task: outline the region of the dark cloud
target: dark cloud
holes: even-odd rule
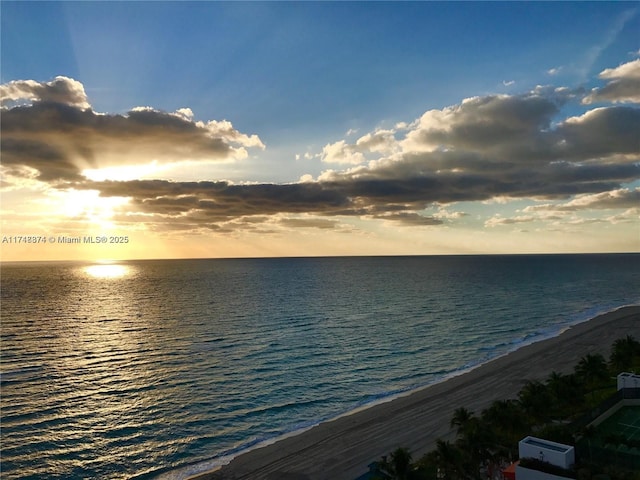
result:
[[[543,131],[548,129],[552,119],[559,111],[560,106],[567,101],[569,95],[562,95],[557,91],[538,90],[524,95],[493,95],[467,99],[458,105],[440,110],[432,110],[425,113],[418,121],[415,129],[408,134],[405,144],[411,149],[415,150],[439,148],[444,149],[452,148],[476,152],[504,154],[522,153],[535,145]]]
[[[555,154],[558,158],[586,161],[592,160],[600,162],[603,157],[619,154],[633,154],[632,161],[637,161],[640,150],[640,142],[637,137],[640,130],[640,109],[626,106],[615,106],[598,108],[592,110],[579,117],[574,117],[567,120],[560,125],[555,133],[557,140]]]
[[[20,135],[12,135],[6,131],[7,119],[6,114],[2,116],[3,129],[0,147],[3,168],[11,169],[15,175],[20,175],[21,169],[25,174],[29,171],[20,167],[29,167],[37,170],[39,179],[46,182],[63,179],[73,181],[77,181],[83,179],[75,163],[69,159],[63,150],[57,146],[49,142],[35,138],[24,138]]]
[[[210,222],[219,222],[247,216],[260,215],[271,215],[281,213],[327,213],[350,206],[352,201],[340,189],[319,183],[309,183],[277,185],[273,184],[235,185],[224,182],[173,182],[161,180],[139,180],[141,181],[118,182],[113,181],[97,182],[84,181],[74,184],[74,188],[96,189],[104,196],[131,197],[131,206],[141,212],[168,215],[180,215]]]
[[[83,99],[72,96],[79,92],[63,87],[74,81],[67,79],[49,84],[40,84],[31,81],[10,83],[2,86],[2,97],[13,101],[20,98],[31,99],[33,103],[2,110],[2,157],[4,165],[22,165],[35,168],[43,181],[62,180],[76,180],[84,169],[149,163],[153,161],[168,163],[188,160],[197,161],[214,161],[243,158],[247,155],[245,148],[265,147],[256,135],[248,136],[238,131],[227,121],[194,122],[189,109],[183,109],[175,113],[163,112],[146,107],[133,109],[125,115],[98,114],[87,105],[83,109],[79,103]]]

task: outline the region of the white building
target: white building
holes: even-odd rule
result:
[[[519,458],[534,458],[563,468],[568,470],[575,462],[575,451],[574,447],[530,436],[528,436],[519,442]]]
[[[530,436],[528,436],[519,442],[519,455],[520,459],[527,458],[532,458],[566,469],[570,469],[575,462],[575,450],[573,446],[566,445]],[[516,480],[553,480],[565,478],[551,474],[542,472],[517,465],[516,470]]]
[[[624,372],[617,375],[617,390],[628,388],[640,388],[640,376],[632,373]]]

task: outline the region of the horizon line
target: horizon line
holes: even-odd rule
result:
[[[372,254],[360,255],[356,254],[348,255],[313,255],[303,256],[299,255],[285,256],[275,256],[219,257],[182,257],[160,258],[144,258],[112,259],[108,258],[89,260],[91,259],[65,259],[43,260],[0,260],[0,264],[31,263],[89,263],[93,264],[146,261],[176,261],[187,260],[191,261],[202,260],[259,260],[296,259],[327,259],[350,258],[400,258],[423,257],[498,257],[551,256],[593,256],[616,255],[640,255],[640,251],[622,251],[618,252],[530,252],[508,253],[446,253],[424,254]]]

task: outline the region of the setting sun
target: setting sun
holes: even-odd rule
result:
[[[94,225],[106,226],[110,225],[109,219],[113,217],[115,209],[128,203],[127,197],[102,197],[99,191],[95,190],[72,190],[57,191],[48,199],[47,203],[54,208],[57,213],[69,218],[82,218],[85,222],[89,222]]]

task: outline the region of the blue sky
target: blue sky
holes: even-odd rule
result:
[[[2,84],[28,79],[45,84],[59,76],[79,81],[94,113],[126,116],[135,107],[148,107],[155,112],[174,112],[188,107],[190,122],[229,121],[237,133],[259,136],[261,147],[246,141],[233,147],[247,150],[217,162],[192,162],[187,169],[175,157],[163,171],[147,169],[137,179],[180,181],[229,181],[235,183],[297,184],[303,176],[316,182],[329,177],[345,179],[349,170],[377,160],[376,169],[395,155],[408,160],[408,146],[362,151],[355,143],[369,134],[388,132],[386,139],[401,142],[425,112],[459,106],[468,98],[519,98],[541,86],[551,89],[567,88],[576,94],[545,118],[552,126],[601,106],[636,108],[630,99],[580,102],[593,88],[602,88],[607,81],[600,73],[636,61],[640,47],[640,9],[637,2],[500,3],[486,2],[343,2],[2,2]],[[522,217],[524,207],[562,199],[535,192],[530,195],[518,193],[507,201],[487,194],[452,203],[450,196],[405,199],[405,214],[419,214],[434,221],[408,222],[400,237],[370,216],[372,211],[344,216],[311,210],[256,211],[278,221],[279,232],[243,231],[216,222],[219,231],[234,230],[219,241],[256,234],[250,245],[271,243],[291,225],[324,225],[310,220],[331,220],[352,232],[340,235],[340,241],[351,246],[367,241],[372,253],[451,253],[424,239],[435,237],[446,245],[444,230],[454,231],[455,244],[464,249],[463,237],[479,227],[495,231],[487,222],[496,215]],[[547,232],[554,240],[540,250],[608,250],[637,248],[636,221],[611,226],[625,241],[614,244],[584,241],[587,229],[565,237]],[[298,247],[291,250],[323,254],[351,252],[349,247],[335,252],[307,242],[305,228],[294,229]],[[10,203],[34,189],[42,196],[43,186],[23,185],[3,193]],[[611,180],[610,191],[636,188],[638,178],[628,175]],[[93,169],[122,166],[122,162],[93,155]],[[88,190],[87,186],[48,184],[56,194]],[[251,246],[247,254],[285,254],[286,247],[262,250]],[[143,156],[124,163],[134,165],[156,161],[155,154],[145,152]],[[510,251],[518,249],[503,235],[496,248]],[[460,218],[433,215],[443,205]],[[575,189],[577,195],[605,193],[604,189]],[[414,252],[401,246],[404,235],[416,245]],[[210,232],[199,227],[189,234],[207,238]],[[315,227],[313,238],[337,229]],[[493,240],[477,250],[493,252]],[[526,237],[542,236],[545,226],[537,225],[538,231]],[[532,240],[525,249],[532,251],[539,240]],[[129,228],[115,221],[111,229]],[[16,230],[13,223],[4,223],[4,229]],[[94,191],[109,196],[96,183]],[[623,212],[607,211],[609,218]],[[249,215],[230,219],[248,221]],[[414,207],[421,200],[426,208]],[[243,255],[232,249],[228,255]]]

